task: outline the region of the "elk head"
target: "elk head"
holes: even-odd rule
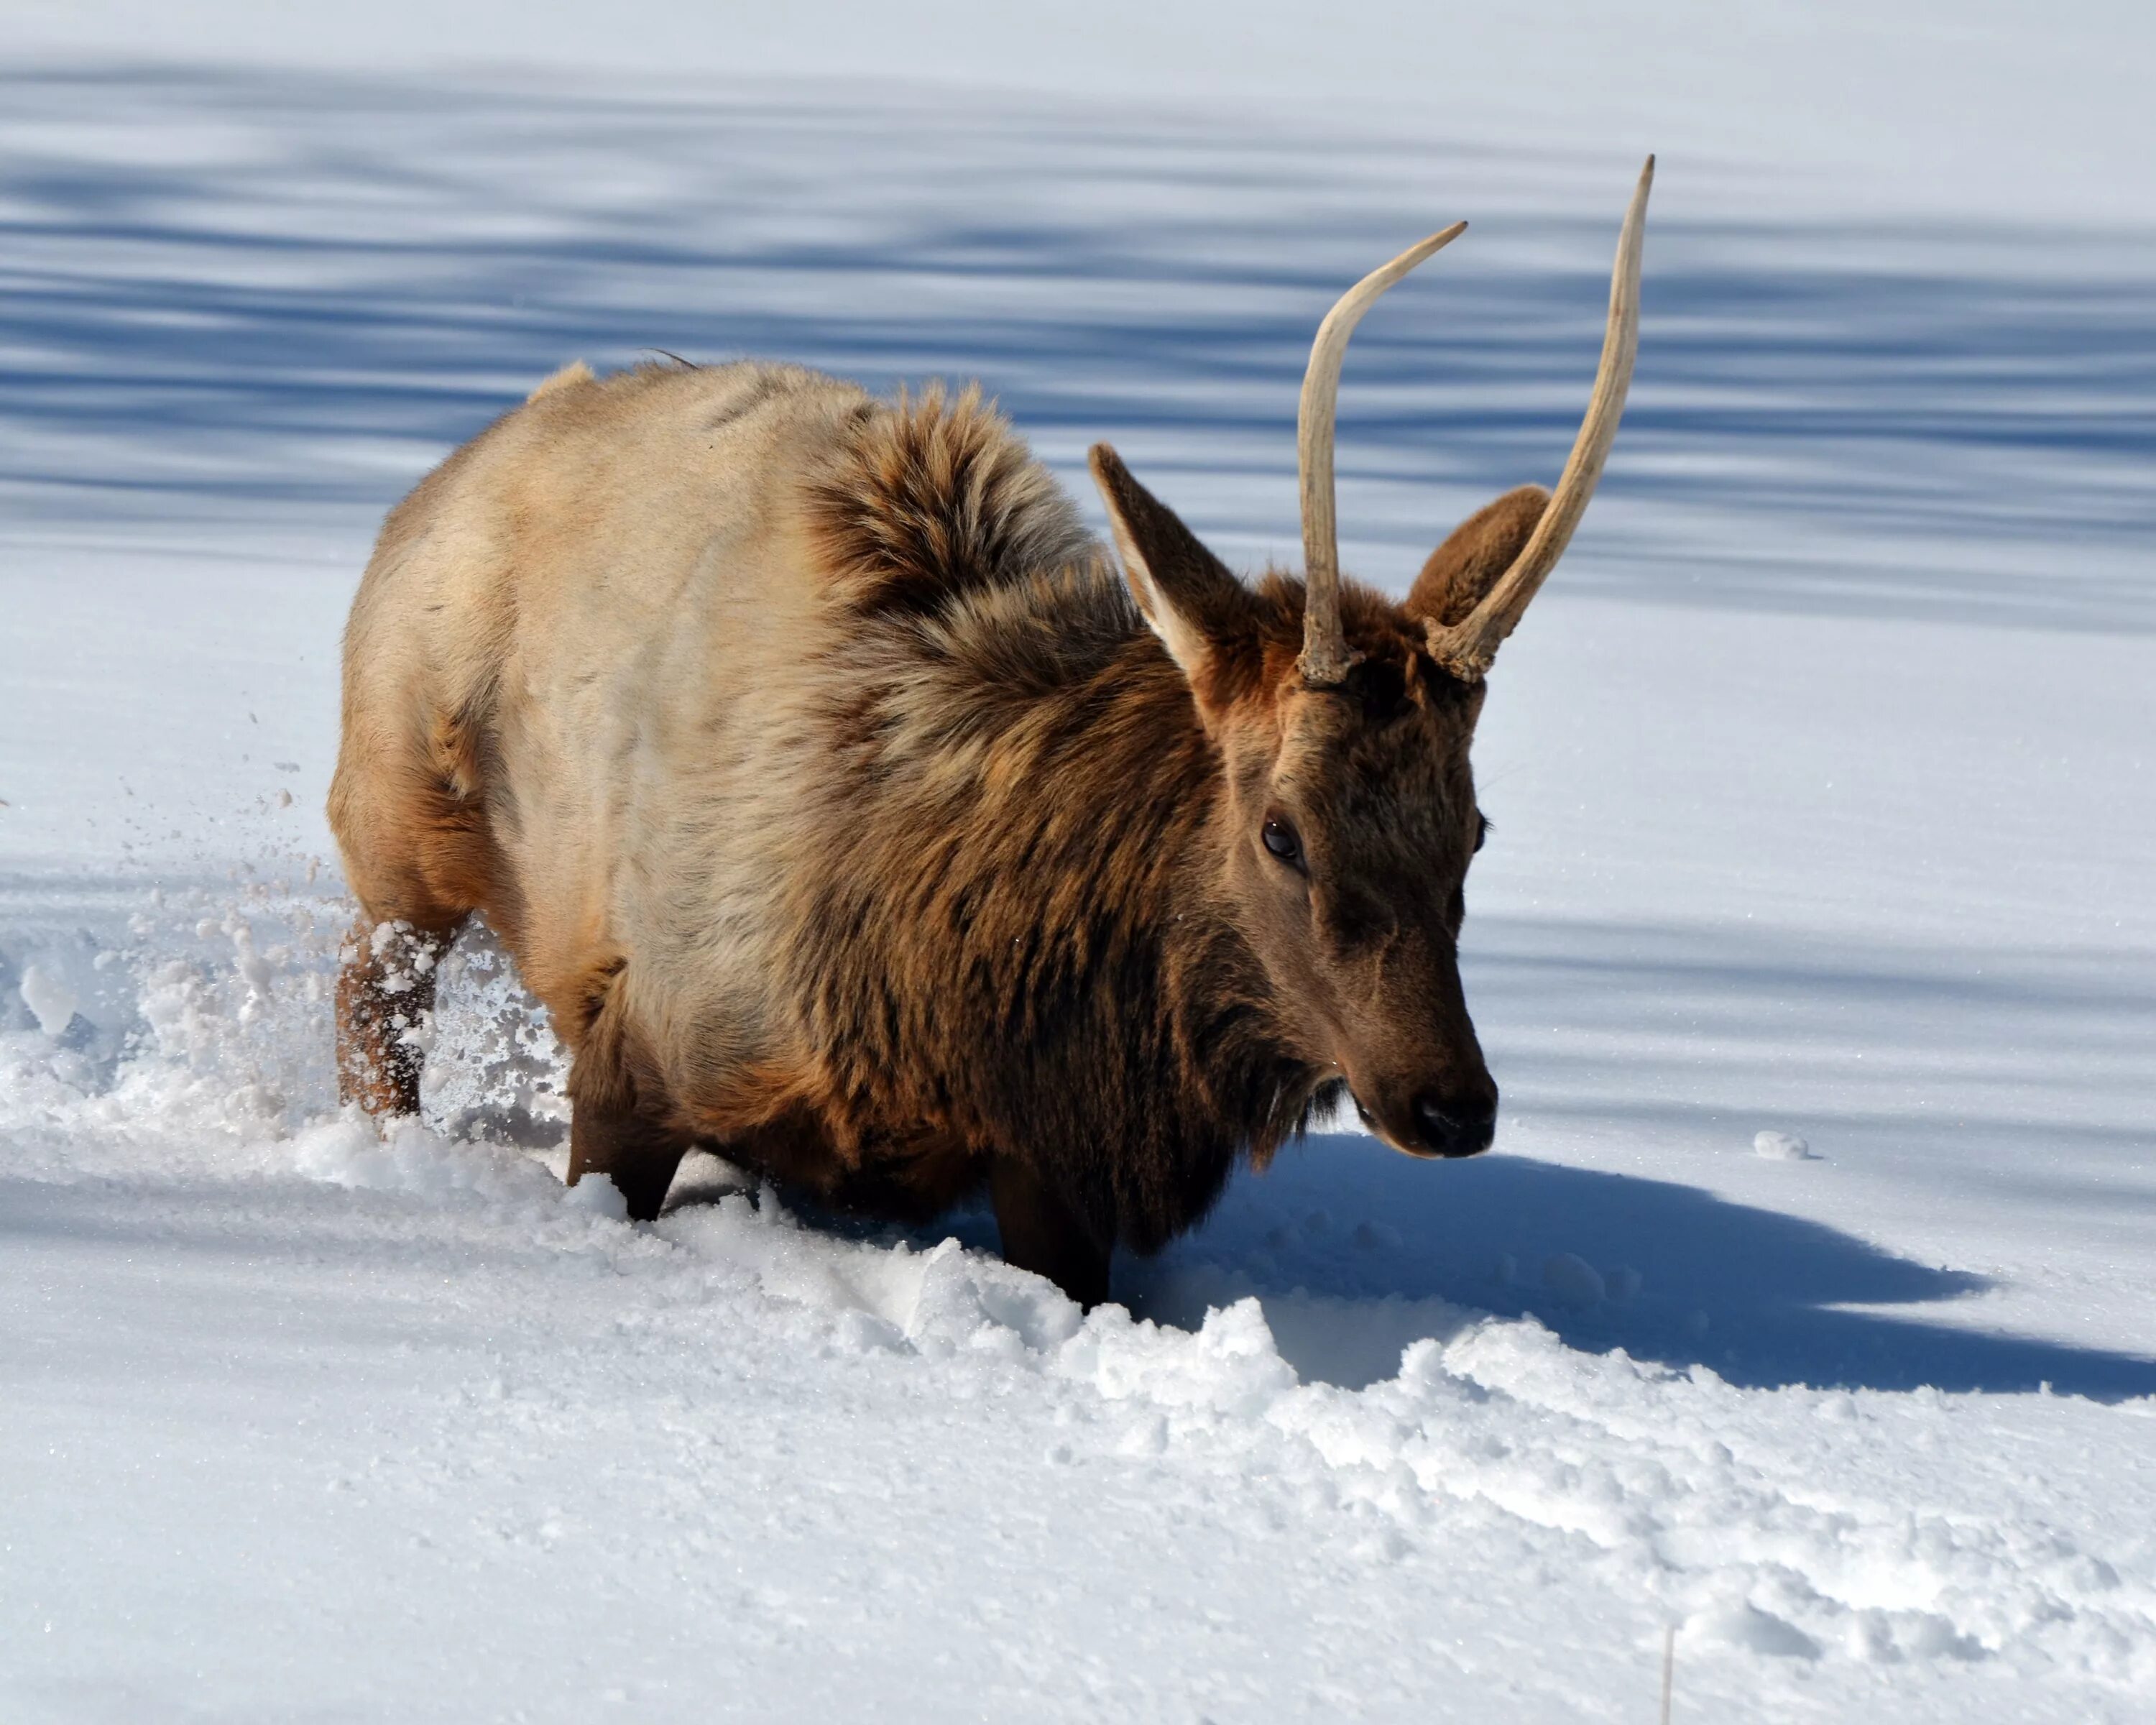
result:
[[[1383,290],[1463,231],[1460,223],[1410,249],[1348,290],[1320,326],[1302,388],[1298,439],[1306,570],[1303,582],[1273,574],[1252,588],[1238,579],[1101,444],[1090,459],[1138,608],[1188,680],[1197,711],[1220,757],[1219,890],[1270,981],[1275,1012],[1301,1056],[1344,1078],[1367,1122],[1393,1147],[1415,1155],[1473,1155],[1491,1142],[1498,1099],[1465,1004],[1456,957],[1466,872],[1487,827],[1477,808],[1468,754],[1491,659],[1560,557],[1595,487],[1620,418],[1635,353],[1643,219],[1654,166],[1648,158],[1620,237],[1603,356],[1583,425],[1553,495],[1529,485],[1502,496],[1462,524],[1430,557],[1404,603],[1340,581],[1334,521],[1333,429],[1341,361],[1355,324]]]

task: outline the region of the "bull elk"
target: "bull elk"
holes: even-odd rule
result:
[[[1604,347],[1585,419],[1555,491],[1516,489],[1470,517],[1431,556],[1401,603],[1340,578],[1334,522],[1333,421],[1344,347],[1377,296],[1463,229],[1433,234],[1349,290],[1318,329],[1301,397],[1298,444],[1306,571],[1241,582],[1101,444],[1090,452],[1122,569],[999,415],[973,391],[874,399],[853,384],[790,366],[652,364],[602,379],[577,363],[444,461],[388,516],[353,604],[344,648],[341,750],[328,808],[360,911],[336,994],[342,1094],[375,1114],[415,1111],[435,957],[473,911],[498,931],[572,1055],[570,1180],[609,1176],[637,1219],[656,1215],[682,1155],[695,1143],[834,1204],[919,1220],[986,1188],[1008,1257],[1090,1305],[1106,1297],[1113,1248],[1152,1251],[1204,1214],[1240,1157],[1260,1166],[1345,1090],[1382,1139],[1412,1156],[1471,1156],[1491,1142],[1498,1096],[1469,1019],[1456,962],[1465,877],[1484,833],[1468,757],[1491,660],[1564,550],[1604,468],[1633,370],[1649,158],[1621,229]]]

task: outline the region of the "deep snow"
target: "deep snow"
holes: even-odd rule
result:
[[[2156,1712],[2155,1264],[2156,768],[2151,762],[2156,231],[2005,216],[1839,219],[1755,163],[1663,157],[1638,388],[1609,478],[1571,557],[1500,665],[1477,761],[1496,834],[1470,885],[1469,993],[1507,1099],[1497,1155],[1431,1168],[1343,1132],[1293,1151],[1089,1319],[994,1260],[985,1215],[909,1237],[832,1227],[700,1164],[666,1219],[635,1230],[543,1166],[559,1120],[550,1050],[483,938],[457,957],[425,1129],[382,1143],[331,1112],[325,988],[346,916],[318,809],[335,748],[335,636],[374,520],[425,465],[566,358],[774,352],[868,377],[981,376],[1062,472],[1104,435],[1236,559],[1291,552],[1294,388],[1313,320],[1361,267],[1455,214],[1471,235],[1370,318],[1342,391],[1342,517],[1350,565],[1397,587],[1446,526],[1498,487],[1555,472],[1584,393],[1630,143],[1527,154],[1086,102],[792,85],[704,90],[112,68],[0,80],[0,1713],[9,1718],[770,1717],[1651,1719],[1664,1625],[1677,1625],[1677,1717],[2130,1720]]]

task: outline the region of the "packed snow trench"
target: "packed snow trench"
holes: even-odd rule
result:
[[[649,1227],[562,1184],[561,1067],[550,1034],[483,930],[449,958],[423,1120],[385,1139],[335,1109],[327,993],[350,914],[320,810],[335,751],[337,631],[379,515],[428,466],[566,360],[776,354],[865,378],[980,377],[1091,510],[1081,451],[1105,436],[1233,561],[1293,558],[1295,393],[1314,320],[1359,271],[1455,216],[1471,234],[1370,316],[1348,365],[1340,423],[1345,560],[1397,591],[1450,526],[1500,488],[1555,475],[1586,396],[1632,146],[1504,151],[1093,103],[786,85],[650,88],[82,66],[0,76],[0,1721],[974,1719],[1653,1721],[1672,1632],[1675,1720],[2131,1721],[2156,1719],[2156,230],[1994,215],[1840,217],[1804,186],[1666,153],[1650,234],[1639,382],[1604,485],[1569,557],[1497,667],[1476,762],[1493,835],[1470,881],[1466,986],[1505,1102],[1496,1153],[1465,1165],[1414,1163],[1344,1127],[1289,1151],[1090,1317],[999,1260],[986,1212],[912,1234],[834,1223],[701,1157]]]

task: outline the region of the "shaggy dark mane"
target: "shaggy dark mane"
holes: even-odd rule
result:
[[[865,413],[842,459],[812,494],[812,521],[833,587],[862,623],[841,647],[848,696],[829,719],[849,835],[801,880],[799,961],[822,1064],[813,1105],[820,1136],[886,1158],[901,1126],[934,1142],[1025,1145],[1100,1238],[1150,1250],[1199,1219],[1241,1157],[1263,1164],[1340,1086],[1288,1051],[1269,983],[1239,929],[1204,885],[1208,824],[1220,794],[1220,762],[1183,676],[1141,616],[1120,571],[1009,428],[971,391],[953,399],[933,391]],[[1270,572],[1248,592],[1219,668],[1224,696],[1251,696],[1286,674],[1302,641],[1303,583]],[[1342,620],[1361,660],[1350,686],[1367,711],[1403,711],[1419,694],[1417,646],[1385,599],[1350,586]]]
[[[1101,1239],[1151,1251],[1209,1209],[1240,1156],[1262,1161],[1306,1122],[1321,1075],[1286,1055],[1265,980],[1241,935],[1198,883],[1218,771],[1178,673],[1142,625],[1088,667],[1066,660],[1060,686],[1042,687],[1045,661],[1011,668],[988,703],[963,652],[919,680],[893,677],[870,697],[850,800],[857,811],[846,847],[811,871],[800,954],[824,1067],[823,1125],[835,1138],[873,1143],[907,1122],[973,1144],[1024,1143]],[[985,644],[961,627],[955,644],[978,650]],[[1040,589],[1035,601],[1085,596]]]
[[[1092,543],[1070,504],[1001,414],[971,385],[954,398],[932,385],[919,395],[867,412],[841,459],[813,486],[808,501],[812,530],[842,601],[861,613],[926,614],[970,591],[1014,583],[1090,556]]]

